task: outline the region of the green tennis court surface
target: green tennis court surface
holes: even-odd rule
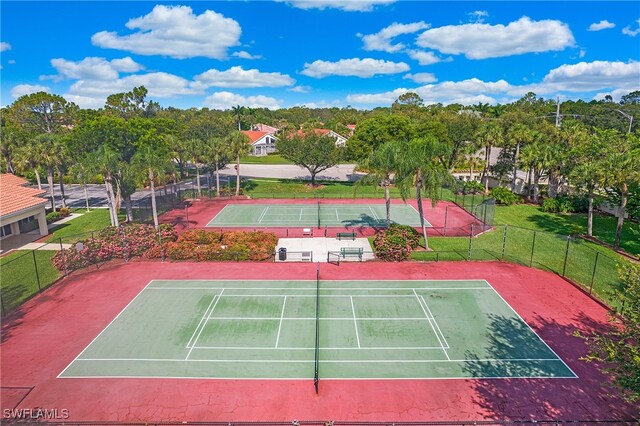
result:
[[[576,377],[569,368],[508,305],[485,280],[477,281],[320,281],[319,316],[319,379],[380,378],[449,378]],[[151,282],[78,356],[58,377],[155,377],[313,379],[315,357],[316,281],[172,281],[159,280]]]
[[[205,226],[212,227],[223,227],[227,226],[248,227],[293,226],[303,227],[326,226],[365,226],[370,227],[386,225],[386,209],[384,205],[357,204],[321,204],[292,205],[282,204],[228,204]],[[407,204],[397,205],[393,204],[391,208],[391,218],[392,222],[416,227],[420,226],[419,214],[415,208]],[[431,226],[429,222],[425,220],[425,226]]]

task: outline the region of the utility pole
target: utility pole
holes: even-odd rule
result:
[[[557,99],[557,103],[556,116],[555,126],[558,127],[560,126],[560,100],[558,95]]]
[[[633,118],[633,116],[626,113],[620,110],[616,110],[618,109],[614,110],[620,113],[624,116],[629,119],[629,126],[628,131],[629,135],[631,133]]]

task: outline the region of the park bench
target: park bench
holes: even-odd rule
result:
[[[355,240],[356,236],[356,233],[354,232],[340,232],[338,233],[337,234],[337,239],[339,240],[346,239]]]
[[[313,232],[311,228],[303,228],[303,236],[313,236]]]
[[[363,252],[363,247],[342,247],[340,250],[340,254],[343,259],[349,257],[358,257],[361,262],[362,258]]]

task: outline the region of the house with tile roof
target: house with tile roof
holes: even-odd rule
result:
[[[336,140],[336,146],[344,146],[348,138],[345,137],[329,129],[314,128],[313,131],[317,136],[322,136],[326,135],[331,137]],[[303,130],[298,130],[297,134],[301,136],[305,134]]]
[[[242,131],[242,133],[249,137],[251,146],[252,146],[252,151],[251,155],[258,156],[263,156],[276,151],[276,144],[277,138],[273,134],[269,132],[255,131]]]
[[[41,236],[48,235],[45,208],[47,201],[43,196],[45,191],[29,188],[26,180],[11,174],[0,174],[0,238],[4,238],[12,235],[16,235],[38,229]]]

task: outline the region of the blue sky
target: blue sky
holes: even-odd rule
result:
[[[2,0],[0,46],[1,104],[6,107],[21,95],[41,90],[59,94],[85,108],[100,108],[109,94],[127,91],[142,84],[149,89],[149,97],[164,106],[226,109],[234,105],[275,108],[300,105],[369,108],[390,105],[401,93],[414,90],[428,103],[508,103],[531,91],[546,98],[579,99],[589,100],[610,94],[617,100],[629,91],[640,90],[640,2],[508,2],[439,2],[388,0],[333,1],[328,0],[181,2],[123,1],[37,2]]]

